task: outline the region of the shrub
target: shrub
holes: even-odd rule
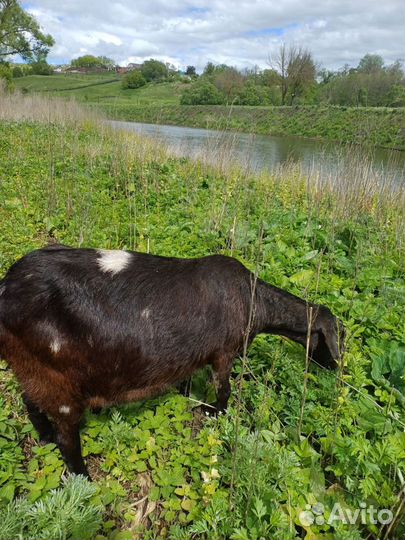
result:
[[[213,84],[207,81],[200,81],[190,86],[192,87],[185,89],[182,95],[180,103],[183,105],[213,105],[222,104],[224,101],[224,97]]]
[[[121,84],[123,89],[135,89],[144,86],[146,83],[146,81],[142,74],[139,70],[135,70],[128,73],[123,77],[122,82]]]
[[[164,63],[154,59],[151,59],[146,61],[142,64],[141,69],[142,74],[146,81],[150,82],[151,81],[155,81],[157,82],[166,79],[168,75],[168,71],[167,67]]]
[[[256,85],[251,82],[247,82],[241,90],[238,95],[238,104],[243,105],[257,106],[264,105],[268,105],[272,102],[270,100],[269,89],[261,85]]]
[[[24,76],[24,74],[22,68],[19,66],[14,66],[12,69],[12,77],[15,78],[19,78]]]
[[[32,74],[39,75],[43,75],[48,76],[53,74],[53,70],[52,66],[47,63],[46,60],[40,60],[31,64],[31,68]]]
[[[12,78],[12,71],[8,63],[4,63],[0,62],[0,82],[1,84],[2,82],[6,89],[10,89],[13,87]]]

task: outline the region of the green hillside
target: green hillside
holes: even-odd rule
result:
[[[14,82],[17,89],[30,92],[53,92],[64,97],[70,97],[84,102],[93,103],[132,105],[153,105],[157,104],[166,105],[170,104],[178,105],[183,83],[165,83],[155,84],[151,83],[139,89],[122,89],[121,84],[121,77],[114,73],[98,74],[57,74],[50,76],[33,75],[15,79]]]
[[[80,89],[86,87],[93,87],[102,84],[110,84],[116,82],[118,79],[115,73],[100,74],[98,73],[93,75],[89,74],[56,74],[51,76],[37,75],[31,75],[14,79],[15,86],[19,89],[24,89],[31,92],[44,92],[53,91],[57,92],[67,90],[71,91]]]

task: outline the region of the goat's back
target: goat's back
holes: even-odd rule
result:
[[[235,259],[218,255],[195,259],[181,259],[160,257],[136,252],[70,248],[63,246],[53,246],[32,252],[21,259],[11,267],[2,284],[0,322],[6,330],[5,357],[8,346],[11,365],[18,363],[18,356],[11,350],[17,342],[42,364],[58,371],[72,370],[85,388],[117,379],[125,386],[125,377],[130,387],[140,387],[155,380],[175,381],[187,376],[216,355],[232,351],[236,353],[242,343],[248,317],[251,273]]]

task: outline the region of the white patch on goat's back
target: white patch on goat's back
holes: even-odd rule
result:
[[[70,407],[66,405],[63,405],[59,407],[59,412],[62,414],[69,414],[70,412]]]
[[[56,354],[60,351],[62,343],[62,342],[59,338],[55,338],[50,344],[50,348],[53,353]]]
[[[141,317],[146,319],[150,319],[149,318],[151,311],[149,308],[146,308],[141,311]]]
[[[121,250],[107,250],[101,249],[97,250],[99,257],[97,261],[98,265],[103,272],[109,272],[114,275],[125,269],[128,265],[131,259],[131,254],[125,251]]]
[[[5,285],[0,285],[0,297],[5,291]]]

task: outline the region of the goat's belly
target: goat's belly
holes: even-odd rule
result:
[[[96,395],[87,400],[87,406],[93,408],[105,407],[129,402],[133,402],[150,398],[158,395],[164,392],[170,385],[162,383],[136,389],[121,391],[110,397]]]
[[[178,382],[186,379],[199,368],[211,361],[211,356],[197,357],[186,356],[181,357],[149,358],[134,356],[122,357],[108,364],[103,362],[103,365],[97,364],[97,370],[91,369],[91,378],[85,377],[82,386],[87,394],[87,405],[91,407],[104,407],[110,405],[147,399],[162,393],[168,388]]]

